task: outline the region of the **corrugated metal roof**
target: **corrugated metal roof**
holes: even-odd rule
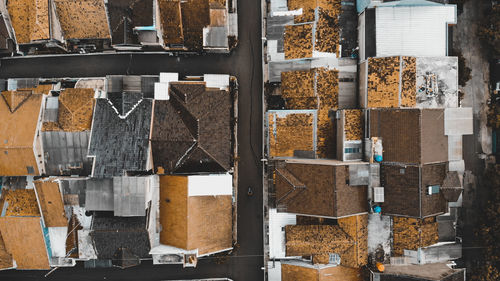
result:
[[[86,200],[85,206],[87,211],[114,211],[113,188],[113,179],[89,179],[86,183]]]
[[[149,178],[145,177],[113,177],[114,207],[114,216],[145,216],[145,192],[147,187],[149,183]]]
[[[91,171],[91,159],[87,157],[87,152],[89,141],[90,131],[76,132],[52,131],[46,131],[42,132],[43,144],[45,155],[45,159],[46,173],[49,175],[89,175]]]
[[[43,122],[57,122],[58,118],[58,112],[59,104],[58,97],[47,97],[45,110]]]

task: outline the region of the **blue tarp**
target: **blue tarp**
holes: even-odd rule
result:
[[[156,30],[155,26],[138,26],[140,27],[136,27],[133,29],[140,31],[152,31]]]

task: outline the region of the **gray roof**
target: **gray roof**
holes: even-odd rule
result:
[[[84,178],[72,178],[70,179],[63,179],[60,184],[64,195],[69,195],[71,194],[78,195],[79,206],[85,207],[86,191],[86,179]]]
[[[90,179],[86,181],[86,194],[85,207],[87,211],[114,211],[113,183],[113,179]]]
[[[89,148],[89,156],[95,157],[92,177],[106,177],[121,176],[128,171],[145,171],[149,154],[149,138],[152,114],[152,99],[146,99],[138,98],[130,108],[129,107],[119,116],[116,111],[126,107],[121,105],[119,100],[114,103],[107,99],[97,99],[96,102]],[[124,96],[131,94],[123,93]],[[131,102],[128,98],[126,102]]]
[[[52,131],[43,131],[42,133],[44,154],[46,171],[47,175],[79,175],[84,176],[90,174],[92,165],[92,159],[87,157],[87,153],[89,141],[90,131],[76,132]]]
[[[228,48],[228,31],[227,27],[208,27],[208,31],[204,37],[204,47],[205,47]]]
[[[159,81],[159,75],[144,75],[140,76],[136,75],[107,75],[106,78],[106,91],[112,93],[133,92],[137,93],[141,93],[147,98],[154,98],[154,83]]]
[[[149,182],[149,177],[114,177],[113,180],[114,206],[114,216],[145,216],[145,194],[146,188]]]
[[[58,97],[47,97],[47,98],[45,109],[43,122],[57,122],[58,118],[58,108],[59,106]]]

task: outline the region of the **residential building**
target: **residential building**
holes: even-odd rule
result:
[[[161,227],[159,234],[159,243],[154,246],[151,252],[155,264],[170,263],[180,263],[186,266],[196,266],[197,258],[225,251],[231,250],[233,246],[233,183],[232,176],[228,174],[218,175],[166,176],[160,176],[159,215],[159,220]]]
[[[456,5],[446,5],[424,0],[403,0],[399,1],[389,1],[382,3],[378,1],[358,1],[358,11],[360,11],[358,26],[359,58],[363,61],[370,57],[403,56],[432,57],[442,57],[449,54],[448,45],[448,27],[457,23],[457,14]]]
[[[48,96],[46,102],[43,117],[42,135],[45,164],[47,175],[77,175],[86,176],[90,175],[92,168],[92,164],[91,159],[87,157],[91,126],[94,107],[94,94],[95,90],[90,88],[68,88],[60,91],[59,96]]]
[[[362,108],[401,107],[440,108],[455,108],[459,106],[458,97],[458,57],[425,57],[403,56],[393,56],[391,57],[371,57],[360,63],[360,69],[359,100]]]
[[[362,110],[358,109],[337,110],[336,113],[334,125],[336,129],[336,159],[343,161],[361,161],[363,158],[363,147],[364,125],[364,114]]]
[[[362,214],[368,212],[367,205],[367,188],[369,176],[369,167],[368,163],[358,162],[349,163],[333,160],[287,160],[276,165],[274,173],[275,181],[276,202],[278,210],[299,215],[314,216],[332,218],[338,218]]]
[[[40,85],[33,88],[15,89],[1,92],[0,109],[0,113],[3,117],[3,121],[0,125],[0,129],[3,139],[0,143],[0,147],[3,153],[0,153],[0,175],[6,176],[40,175],[45,173],[45,167],[43,159],[43,150],[40,130],[42,126],[42,113],[45,106],[45,101],[44,94],[48,93],[53,85]],[[18,128],[24,128],[20,131]]]
[[[233,167],[233,155],[234,97],[229,88],[229,75],[205,75],[202,81],[178,81],[178,74],[170,74],[172,80],[162,73],[159,82],[155,84],[155,99],[151,138],[153,160],[155,172],[159,174],[220,173],[227,172]]]

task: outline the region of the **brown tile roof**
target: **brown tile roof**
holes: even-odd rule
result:
[[[184,41],[183,29],[181,7],[181,0],[159,0],[158,4],[161,18],[161,25],[164,43],[165,44],[182,44]]]
[[[339,17],[341,10],[341,0],[335,0],[333,1],[318,1],[323,3],[318,9],[318,16],[316,29],[315,44],[315,51],[332,53],[336,53],[339,57],[339,37],[340,39]]]
[[[160,223],[162,227],[160,234],[160,243],[177,247],[188,250],[198,249],[198,254],[203,255],[227,249],[232,247],[232,196],[188,196],[188,176],[160,176]]]
[[[7,251],[10,253],[17,264],[17,269],[50,269],[46,245],[43,236],[40,217],[0,217],[0,231],[6,246]]]
[[[289,225],[285,227],[286,245],[286,256],[312,256],[313,262],[326,262],[326,256],[332,253],[338,253],[341,257],[341,264],[349,267],[358,268],[367,264],[367,216],[364,215],[347,218],[339,219],[339,225]],[[319,254],[319,259],[313,258]]]
[[[111,31],[112,43],[113,45],[122,44],[138,44],[140,43],[137,36],[134,32],[134,27],[145,26],[153,26],[153,2],[157,1],[145,0],[108,0],[107,5],[108,17]]]
[[[24,189],[10,190],[6,189],[2,191],[2,195],[7,205],[5,216],[40,216],[40,212],[35,192],[33,189]]]
[[[7,2],[7,7],[16,36],[17,43],[22,44],[30,43],[34,41],[48,39],[50,38],[49,29],[48,1],[44,0],[11,0]]]
[[[443,195],[448,202],[455,202],[459,199],[461,192],[462,194],[463,188],[457,171],[449,171],[446,176],[444,180],[440,190],[443,194]]]
[[[431,217],[423,219],[408,218],[402,217],[393,217],[393,252],[395,256],[402,256],[405,249],[410,250],[416,250],[419,248],[429,246],[438,242],[438,224],[435,217]]]
[[[111,38],[104,2],[104,0],[54,0],[57,12],[63,33],[66,39],[106,39]]]
[[[288,3],[288,9],[291,10],[297,10],[301,8],[303,9],[303,11],[302,15],[298,16],[295,17],[295,22],[297,23],[310,22],[314,21],[314,11],[317,6],[318,2],[317,0],[289,0]]]
[[[42,130],[45,131],[56,131],[60,130],[69,132],[72,131],[85,131],[91,129],[92,117],[94,106],[94,89],[84,88],[69,88],[62,91],[61,92],[58,99],[59,103],[58,112],[58,123],[50,122],[44,122]]]
[[[352,187],[347,184],[349,178],[348,165],[327,165],[309,164],[289,163],[287,162],[275,172],[275,187],[277,195],[277,199],[284,197],[282,202],[276,202],[285,208],[287,212],[315,216],[338,217],[347,216],[367,212],[366,201],[367,192],[366,187]],[[290,177],[286,174],[288,173],[306,188],[296,188],[296,194],[291,194],[285,198],[284,196],[290,191]],[[287,173],[282,173],[283,169]]]
[[[46,227],[64,227],[68,225],[68,220],[66,217],[61,193],[57,182],[49,181],[42,181],[38,180],[34,182],[41,209]]]
[[[271,157],[293,157],[295,151],[314,151],[314,127],[315,117],[313,113],[289,113],[285,115],[281,113],[272,112],[268,112],[269,127],[269,148]]]

